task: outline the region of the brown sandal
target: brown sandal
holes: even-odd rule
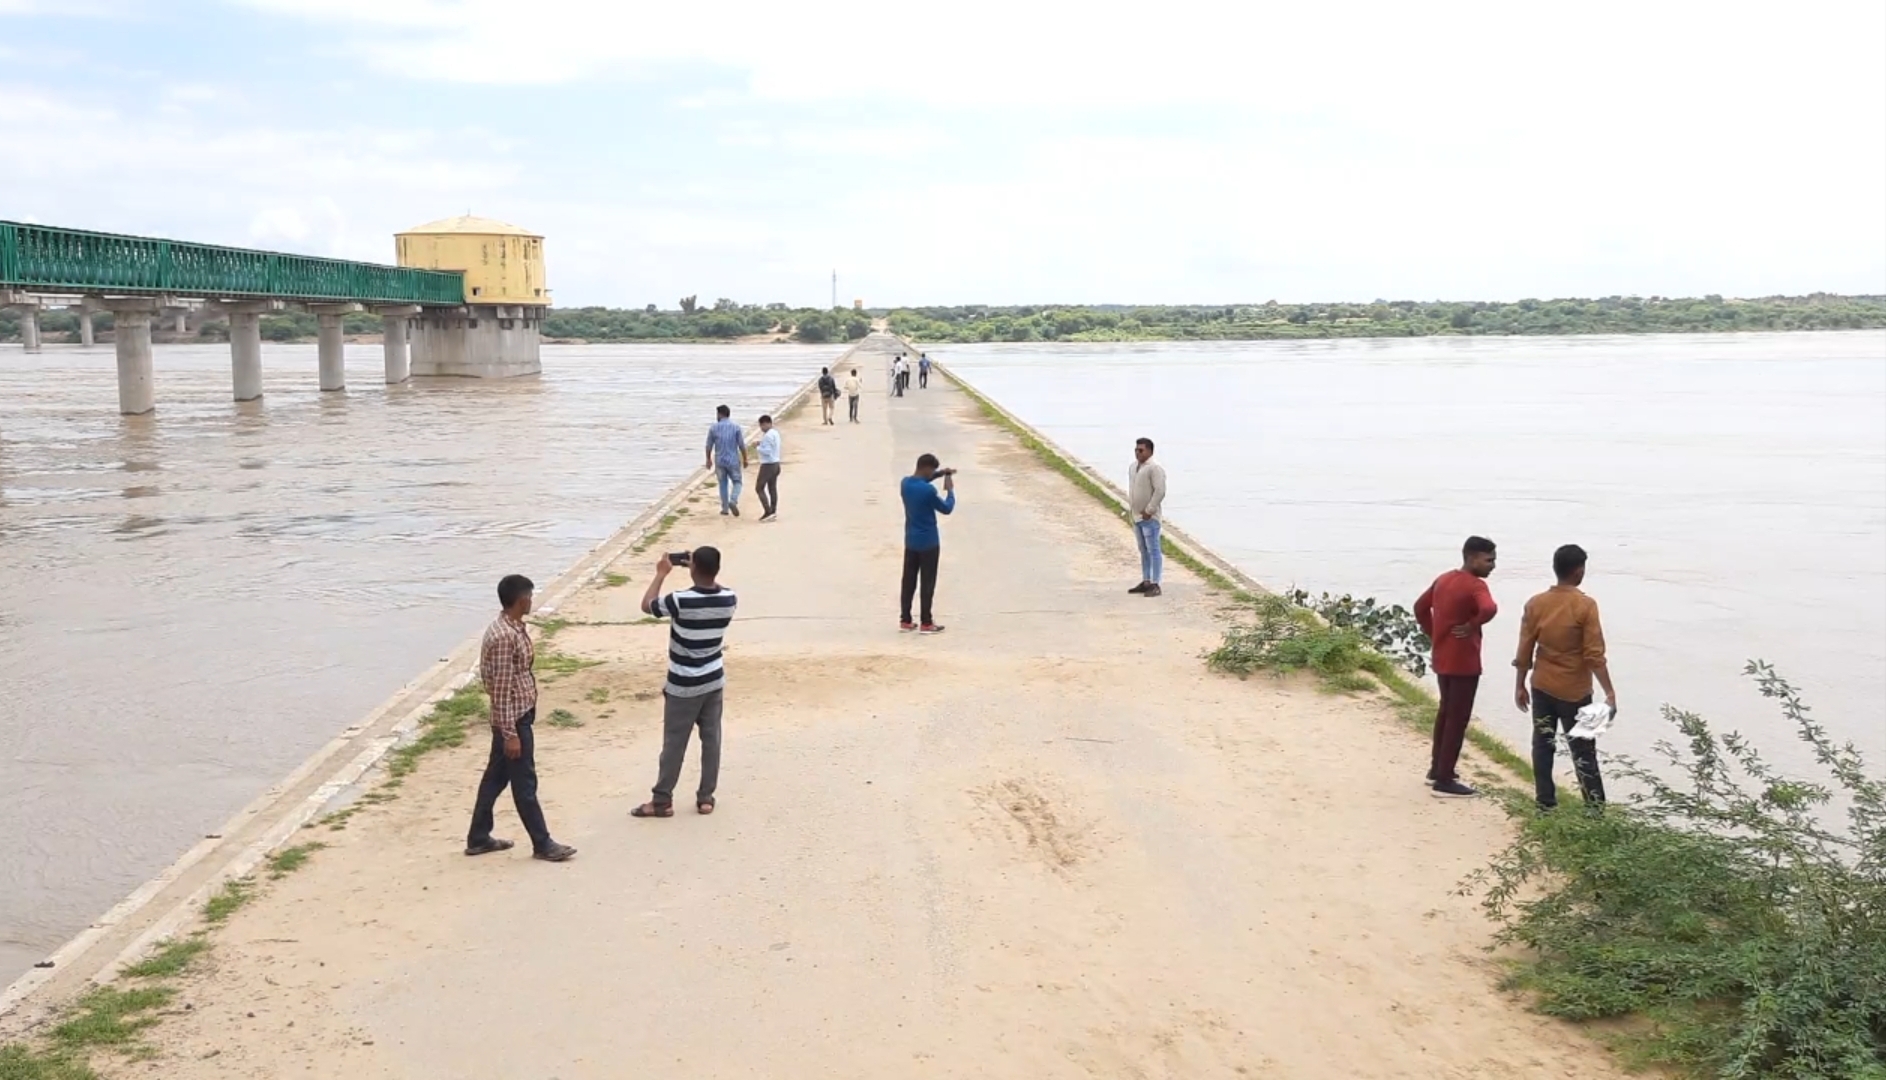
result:
[[[714,812],[715,804],[712,799],[705,800],[697,801],[697,813],[701,815],[708,815]]]
[[[674,813],[672,804],[659,804],[650,802],[638,806],[631,811],[631,816],[639,818],[665,818],[672,817]]]

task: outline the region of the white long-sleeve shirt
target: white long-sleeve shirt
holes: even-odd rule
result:
[[[1165,470],[1157,461],[1135,462],[1129,468],[1129,509],[1136,520],[1143,514],[1159,520],[1167,487]]]
[[[757,444],[758,459],[761,464],[779,464],[781,460],[781,437],[778,428],[771,428],[762,435]]]

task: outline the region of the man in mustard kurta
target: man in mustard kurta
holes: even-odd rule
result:
[[[1530,710],[1534,723],[1532,752],[1537,802],[1541,809],[1552,810],[1558,801],[1553,771],[1558,734],[1573,729],[1579,709],[1592,703],[1593,679],[1601,686],[1614,713],[1619,703],[1607,667],[1604,638],[1596,602],[1581,591],[1588,555],[1579,545],[1564,545],[1555,552],[1553,562],[1557,585],[1531,598],[1524,608],[1516,658],[1515,703],[1521,711]],[[1588,808],[1600,806],[1605,800],[1594,739],[1569,739],[1569,744],[1580,789]]]

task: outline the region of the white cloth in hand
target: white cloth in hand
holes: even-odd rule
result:
[[[1610,706],[1603,703],[1595,703],[1581,707],[1575,715],[1576,723],[1567,734],[1567,739],[1581,739],[1594,740],[1607,732],[1612,722],[1614,714]]]

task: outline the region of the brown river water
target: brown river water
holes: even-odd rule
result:
[[[1169,474],[1168,517],[1267,586],[1372,596],[1409,606],[1438,572],[1458,566],[1462,539],[1477,532],[1499,544],[1499,567],[1490,582],[1501,612],[1487,630],[1477,717],[1523,751],[1531,726],[1514,705],[1512,660],[1525,599],[1552,584],[1551,554],[1560,543],[1577,542],[1590,553],[1586,591],[1599,600],[1622,710],[1600,749],[1648,759],[1656,741],[1677,735],[1657,714],[1666,702],[1750,735],[1774,764],[1822,779],[1791,730],[1741,673],[1749,658],[1767,659],[1801,688],[1820,723],[1868,752],[1874,774],[1886,774],[1886,331],[1787,334],[1338,340],[1309,342],[937,346],[929,352],[1087,463],[1122,482],[1136,436],[1153,437]]]
[[[39,356],[0,346],[0,763],[0,985],[30,966],[487,621],[499,576],[516,570],[545,583],[697,466],[714,405],[727,403],[746,424],[811,378],[840,346],[546,346],[543,377],[500,381],[436,380],[384,387],[379,346],[348,346],[348,391],[320,394],[312,345],[265,348],[265,400],[232,404],[226,346],[157,347],[155,416],[118,417],[113,349],[49,345]]]

